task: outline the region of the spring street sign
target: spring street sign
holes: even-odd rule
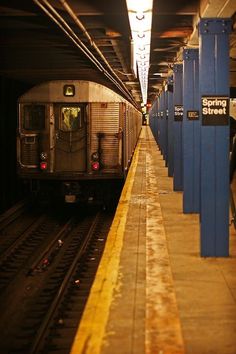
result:
[[[229,97],[227,96],[202,96],[201,101],[202,105],[201,110],[202,108],[202,125],[228,125],[229,119]]]

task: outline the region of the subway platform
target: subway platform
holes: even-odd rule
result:
[[[236,354],[236,233],[234,227],[230,225],[230,258],[200,258],[200,245],[199,218],[198,214],[182,214],[182,192],[173,192],[173,179],[167,176],[167,169],[149,127],[143,127],[111,229],[100,265],[79,327],[71,350],[72,354],[144,354],[183,354]]]

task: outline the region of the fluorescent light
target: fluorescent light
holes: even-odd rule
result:
[[[150,59],[150,47],[151,37],[152,15],[153,0],[126,0],[131,31],[132,36],[133,48],[134,72],[135,72],[137,64],[140,83],[142,94],[143,102],[146,103],[147,99],[148,78],[148,74]]]
[[[148,11],[152,11],[153,3],[153,1],[151,0],[144,0],[146,1],[140,0],[127,0],[127,5],[128,11],[139,12],[137,13]]]
[[[154,73],[151,75],[163,77],[167,77],[168,76],[168,72],[157,72],[155,73]]]

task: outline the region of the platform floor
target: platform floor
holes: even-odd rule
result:
[[[88,354],[170,354],[174,353],[201,354],[236,354],[236,233],[234,227],[230,226],[230,258],[201,258],[199,252],[199,216],[195,214],[182,214],[182,192],[173,192],[173,179],[167,176],[167,169],[149,127],[143,127],[139,141],[108,238],[104,253],[72,348],[71,353],[76,354],[84,353]]]

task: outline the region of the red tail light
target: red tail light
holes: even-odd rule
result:
[[[47,168],[47,162],[43,161],[41,161],[40,164],[40,169],[42,170],[46,170]]]
[[[100,167],[100,165],[98,161],[93,161],[95,162],[92,162],[91,166],[94,171],[98,171]]]

